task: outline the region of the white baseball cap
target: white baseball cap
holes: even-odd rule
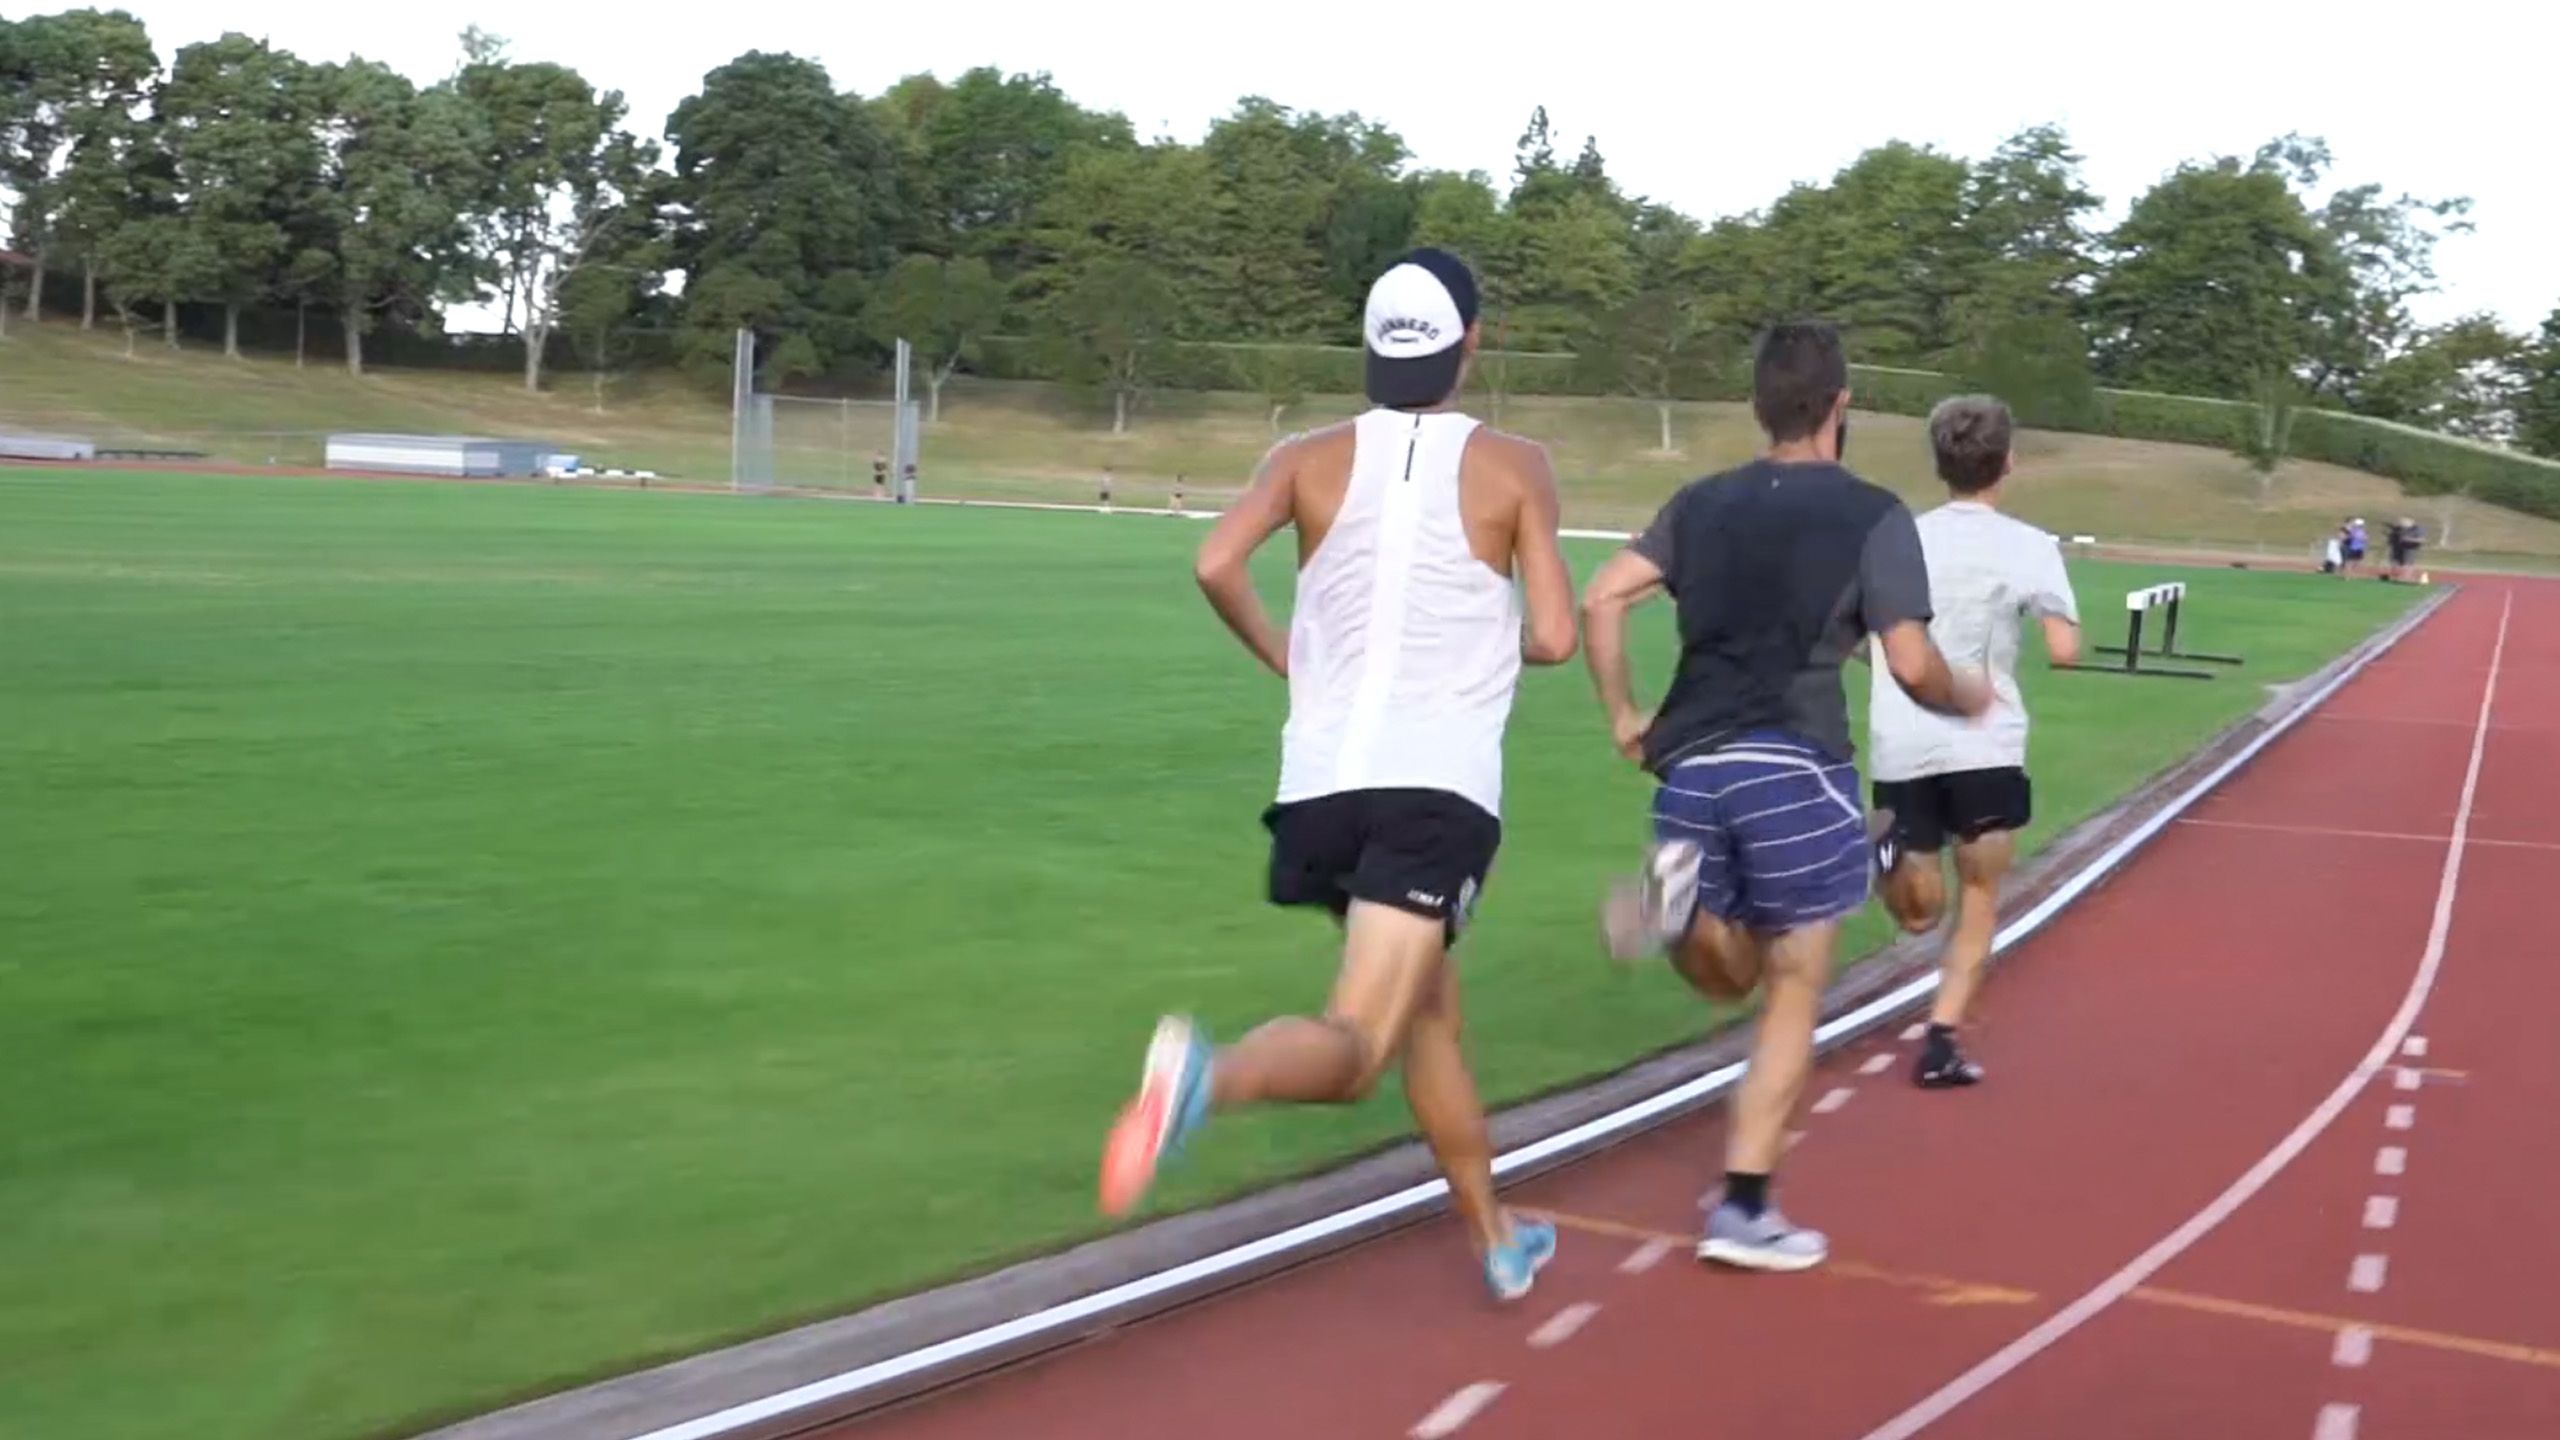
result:
[[[1475,280],[1465,263],[1446,251],[1427,247],[1412,251],[1383,273],[1369,290],[1364,318],[1365,388],[1372,403],[1392,408],[1418,408],[1443,403],[1457,390],[1466,355],[1464,339],[1477,318],[1478,294]]]

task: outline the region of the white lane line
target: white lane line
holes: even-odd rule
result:
[[[1905,1028],[1901,1033],[1900,1038],[1903,1043],[1915,1043],[1924,1038],[1927,1028],[1926,1022],[1916,1022]]]
[[[1783,1142],[1783,1149],[1790,1152],[1807,1138],[1807,1132],[1800,1130],[1789,1130],[1785,1135]]]
[[[1442,1440],[1465,1426],[1497,1399],[1506,1387],[1501,1382],[1479,1382],[1464,1387],[1453,1393],[1415,1425],[1409,1433],[1413,1440]]]
[[[2398,1176],[2406,1173],[2407,1153],[2403,1147],[2385,1146],[2377,1150],[2374,1167],[2375,1174],[2385,1176]]]
[[[2485,751],[2485,743],[2513,604],[2511,592],[2503,598],[2498,631],[2474,729],[2468,763],[2426,942],[2404,998],[2362,1060],[2286,1137],[2200,1211],[2090,1291],[1865,1436],[1863,1440],[1907,1440],[2065,1338],[2146,1282],[2232,1215],[2308,1148],[2377,1076],[2413,1028],[2436,983],[2448,938]],[[2348,1438],[2353,1434],[2353,1408],[2347,1407]]]
[[[2374,1331],[2362,1326],[2350,1326],[2339,1330],[2333,1349],[2333,1364],[2342,1368],[2360,1368],[2367,1364],[2371,1356],[2374,1339]]]
[[[2429,1047],[2427,1039],[2422,1036],[2411,1036],[2402,1045],[2402,1054],[2409,1058],[2419,1059],[2427,1057]]]
[[[1646,1242],[1620,1262],[1617,1268],[1621,1273],[1632,1274],[1644,1273],[1654,1267],[1676,1247],[1669,1239],[1657,1238]]]
[[[2420,1070],[2409,1067],[2396,1067],[2394,1075],[2394,1084],[2396,1089],[2406,1092],[2418,1091],[2423,1083],[2423,1075]]]
[[[2369,1196],[2365,1203],[2362,1221],[2363,1227],[2370,1230],[2388,1230],[2396,1226],[2399,1204],[2397,1197],[2383,1195]]]
[[[1859,1067],[1858,1073],[1863,1076],[1872,1076],[1879,1075],[1892,1066],[1896,1058],[1892,1053],[1880,1053],[1871,1057]]]
[[[2312,1440],[2356,1440],[2360,1411],[2356,1405],[2341,1403],[2331,1403],[2323,1406],[2315,1423]]]
[[[1835,1087],[1817,1100],[1811,1108],[1814,1114],[1829,1114],[1837,1111],[1845,1106],[1853,1096],[1853,1090],[1848,1087]]]
[[[2381,1292],[2386,1282],[2388,1265],[2387,1256],[2376,1254],[2363,1254],[2355,1257],[2351,1264],[2347,1286],[2354,1293],[2369,1294]]]
[[[2395,1104],[2387,1108],[2385,1118],[2385,1128],[2396,1131],[2406,1131],[2412,1129],[2414,1124],[2414,1107],[2406,1104]]]
[[[1598,1312],[1600,1305],[1590,1302],[1581,1302],[1565,1307],[1533,1331],[1527,1343],[1536,1350],[1552,1348],[1570,1338]]]

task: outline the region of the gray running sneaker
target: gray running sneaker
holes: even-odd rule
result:
[[[1701,847],[1692,840],[1677,839],[1649,846],[1641,874],[1612,883],[1601,906],[1601,921],[1608,952],[1613,960],[1625,965],[1662,954],[1681,937],[1697,904]]]
[[[1822,1233],[1793,1225],[1773,1206],[1754,1218],[1732,1203],[1719,1203],[1708,1213],[1704,1237],[1695,1251],[1699,1259],[1748,1269],[1785,1272],[1807,1270],[1827,1260],[1827,1239]]]

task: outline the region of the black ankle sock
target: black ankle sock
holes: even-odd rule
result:
[[[1725,1202],[1735,1206],[1748,1216],[1756,1218],[1766,1210],[1769,1175],[1738,1172],[1728,1172],[1725,1177]]]
[[[1953,1050],[1956,1032],[1954,1026],[1933,1022],[1928,1025],[1924,1043],[1927,1052],[1935,1056],[1944,1056]]]

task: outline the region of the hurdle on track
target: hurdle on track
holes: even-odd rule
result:
[[[2126,643],[2121,646],[2104,645],[2091,647],[2100,653],[2123,656],[2122,665],[2074,665],[2066,668],[2102,673],[2197,679],[2213,679],[2213,672],[2143,664],[2146,618],[2154,609],[2162,612],[2158,646],[2148,654],[2162,659],[2235,666],[2246,663],[2241,657],[2178,649],[2178,637],[2186,589],[2184,582],[2171,582],[2126,592],[2126,609],[2128,618]]]

